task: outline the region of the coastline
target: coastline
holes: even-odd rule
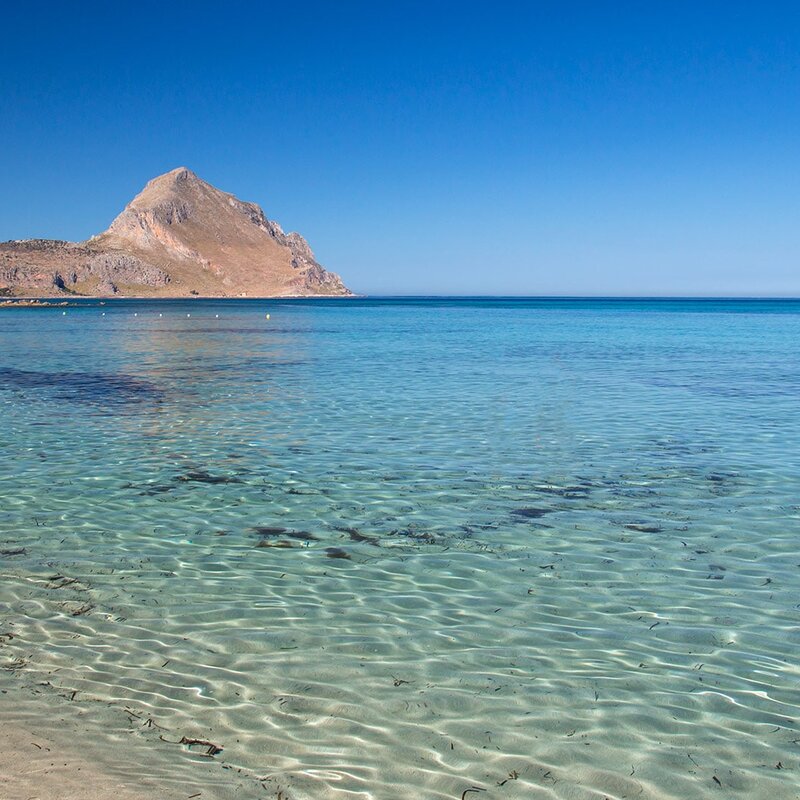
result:
[[[228,295],[82,295],[26,295],[0,296],[0,307],[6,304],[16,304],[20,301],[25,302],[38,302],[50,304],[59,303],[71,303],[80,301],[105,300],[247,300],[324,299],[346,300],[355,299],[363,299],[368,296],[351,293],[346,295],[313,294],[291,295],[276,295],[250,296],[244,297]]]

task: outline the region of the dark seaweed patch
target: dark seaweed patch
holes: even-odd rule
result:
[[[140,496],[154,496],[172,491],[176,488],[171,485],[166,485],[160,484],[158,485],[152,485],[147,487],[144,491],[140,492]]]
[[[421,531],[410,528],[405,529],[395,530],[390,531],[392,535],[400,535],[414,540],[419,542],[423,542],[427,544],[437,544],[437,539],[432,533],[425,531]]]
[[[176,480],[182,482],[193,482],[211,484],[225,484],[242,483],[243,481],[237,477],[213,475],[206,471],[202,470],[195,470],[176,477]]]
[[[547,509],[534,507],[518,508],[511,511],[512,515],[528,519],[540,518],[554,511],[554,509]]]
[[[154,383],[121,373],[86,373],[63,371],[52,371],[48,372],[7,368],[0,368],[0,389],[35,390],[49,392],[55,400],[93,404],[125,404],[157,401],[162,399],[163,391]]]
[[[562,487],[550,486],[539,486],[535,487],[537,492],[554,495],[569,499],[575,499],[584,498],[592,491],[589,487],[577,485],[579,486],[566,486]]]
[[[639,532],[648,533],[659,533],[664,531],[664,528],[656,525],[638,524],[628,524],[624,525],[625,528],[631,530]]]
[[[252,531],[258,535],[265,538],[287,537],[303,541],[315,541],[318,537],[307,531],[295,530],[288,529],[280,526],[253,526]]]
[[[345,559],[349,560],[352,557],[346,551],[340,548],[333,547],[329,547],[325,549],[325,553],[328,558],[337,559]]]
[[[303,541],[314,541],[318,539],[318,537],[307,531],[301,531],[291,530],[286,533],[286,536]]]
[[[350,540],[355,542],[366,543],[377,546],[379,545],[379,540],[374,537],[362,534],[354,529],[347,532]]]
[[[342,526],[336,526],[335,529],[347,534],[351,541],[362,543],[366,543],[379,546],[379,539],[373,536],[362,534],[356,527]]]

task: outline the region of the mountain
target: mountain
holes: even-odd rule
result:
[[[36,239],[0,243],[0,294],[11,295],[163,296],[170,297],[194,295],[239,297],[296,296],[346,296],[351,294],[338,275],[327,271],[319,264],[305,239],[299,233],[284,233],[279,224],[268,219],[257,204],[242,201],[206,183],[183,166],[151,180],[104,232],[81,243]]]

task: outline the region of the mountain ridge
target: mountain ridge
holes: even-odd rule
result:
[[[285,233],[277,222],[269,220],[259,205],[242,200],[207,183],[186,167],[179,167],[154,178],[130,201],[105,231],[82,242],[40,239],[16,240],[0,243],[0,293],[11,296],[34,292],[41,296],[153,296],[175,297],[196,295],[225,297],[260,296],[348,296],[352,294],[337,274],[327,271],[317,261],[307,241],[298,232]]]

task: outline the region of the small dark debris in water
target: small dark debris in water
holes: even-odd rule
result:
[[[56,575],[49,578],[49,582],[46,588],[51,589],[63,589],[78,583],[80,581],[76,578],[70,578],[60,575]]]
[[[394,677],[393,675],[393,684],[396,688],[402,685],[409,685],[414,682]]]
[[[509,781],[518,779],[519,774],[516,770],[512,770],[512,771],[508,773],[508,777],[501,781],[497,782],[497,786],[503,786]]]
[[[295,545],[291,542],[284,540],[272,541],[266,539],[259,541],[256,545],[257,548],[293,548]]]
[[[86,615],[94,609],[94,606],[91,604],[86,604],[75,610],[70,615],[74,617]]]
[[[547,514],[552,513],[554,509],[546,509],[534,507],[529,507],[525,508],[520,508],[511,511],[511,514],[517,516],[528,519],[540,518]]]
[[[706,554],[710,551],[702,549],[699,549],[694,551],[697,554]]]
[[[718,777],[714,775],[712,778],[715,783],[721,787],[722,786],[721,782],[718,778]]]
[[[656,621],[656,622],[649,626],[649,630],[652,630],[657,626],[661,624],[660,621]]]
[[[709,564],[709,568],[712,572],[717,571],[722,572],[726,571],[726,567],[725,567],[721,565],[713,564]]]
[[[187,472],[183,475],[177,476],[176,480],[182,482],[194,482],[210,484],[225,484],[242,483],[241,479],[229,476],[213,475],[207,471],[199,470]]]
[[[325,549],[326,557],[334,559],[351,559],[351,555],[344,550],[340,548],[333,547],[329,547]]]
[[[659,526],[654,525],[634,524],[626,524],[624,527],[627,529],[639,532],[648,533],[658,533],[663,532],[664,528]]]
[[[0,550],[0,556],[8,556],[25,555],[28,551],[24,548],[17,548],[15,549],[6,549]]]
[[[546,569],[555,570],[555,565],[551,563],[551,564],[542,565],[538,565],[538,568],[544,570]]]
[[[202,746],[206,748],[206,752],[203,755],[210,757],[217,755],[223,751],[223,747],[217,745],[209,741],[205,740],[183,737],[182,737],[178,743],[189,747],[196,746]]]
[[[718,574],[709,574],[706,579],[709,580],[723,580],[725,576]]]
[[[485,788],[477,786],[471,786],[463,791],[461,795],[461,800],[466,800],[467,794],[475,792],[473,793],[485,792],[486,790]]]
[[[763,584],[760,584],[763,586],[768,585],[772,583],[772,579],[771,578],[767,578]]]

